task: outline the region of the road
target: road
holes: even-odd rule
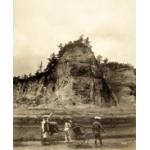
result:
[[[115,139],[104,139],[103,142],[104,146],[100,147],[95,147],[94,145],[94,141],[95,140],[91,139],[88,144],[85,144],[81,145],[76,141],[75,141],[71,143],[58,142],[56,144],[56,142],[50,145],[44,146],[43,147],[39,141],[18,142],[14,142],[14,150],[87,150],[95,150],[99,149],[104,150],[135,150],[135,139],[133,138],[117,138]]]

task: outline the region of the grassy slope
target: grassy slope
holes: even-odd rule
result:
[[[135,116],[135,106],[129,107],[117,106],[119,107],[102,108],[101,108],[97,106],[92,106],[89,105],[85,106],[71,106],[73,107],[68,106],[68,107],[66,106],[62,108],[57,107],[49,108],[50,109],[44,108],[30,108],[20,107],[16,109],[14,109],[14,117],[21,116],[29,116],[27,117],[36,116],[40,116],[44,114],[50,114],[48,113],[52,112],[56,115],[63,116],[68,116],[66,115],[73,116],[87,116],[85,115],[92,116],[96,115],[107,116]]]

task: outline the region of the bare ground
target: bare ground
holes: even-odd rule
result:
[[[80,144],[76,141],[74,141],[71,143],[58,142],[52,143],[51,145],[43,146],[41,145],[40,141],[32,142],[33,141],[23,142],[14,142],[14,150],[87,150],[85,149],[95,150],[99,149],[104,150],[135,150],[136,145],[135,142],[135,138],[123,138],[117,139],[113,138],[115,139],[104,139],[103,142],[104,146],[100,147],[95,147],[94,145],[94,141],[95,140],[91,139],[88,144],[84,144],[82,145]]]

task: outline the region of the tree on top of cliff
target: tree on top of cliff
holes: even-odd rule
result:
[[[99,55],[97,57],[97,61],[100,65],[103,60],[103,56]]]
[[[85,40],[85,44],[88,46],[91,46],[90,43],[88,36]]]
[[[43,65],[42,60],[36,72],[39,73],[43,71]]]
[[[104,64],[107,64],[108,62],[108,58],[106,58],[103,60]]]
[[[122,69],[134,69],[134,67],[132,65],[123,63],[114,62],[110,62],[106,64],[106,68],[107,67],[113,70]]]
[[[61,58],[66,51],[74,47],[74,46],[78,46],[76,45],[86,47],[91,49],[92,47],[90,44],[89,38],[88,37],[84,39],[84,35],[81,35],[78,39],[72,42],[73,41],[70,41],[66,44],[63,46],[63,45],[61,42],[58,46],[59,50],[58,55],[58,59]]]
[[[49,57],[51,58],[48,58],[48,62],[49,61],[45,69],[43,70],[47,72],[51,72],[51,74],[54,70],[58,62],[58,60],[55,54],[56,53],[51,53],[53,54]]]
[[[83,43],[84,40],[83,35],[83,34],[79,37],[80,38],[73,42],[76,44],[80,44]]]

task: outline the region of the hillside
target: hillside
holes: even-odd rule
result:
[[[104,63],[100,64],[99,69],[100,70],[103,72],[103,77],[104,77],[107,84],[112,91],[113,91],[117,98],[118,102],[119,105],[123,105],[123,106],[127,105],[127,106],[131,105],[135,105],[136,95],[136,71],[134,67],[128,64],[126,64],[115,62],[107,62],[109,63]]]
[[[70,42],[62,46],[62,44],[58,45],[60,49],[57,55],[53,54],[51,58],[49,58],[49,62],[44,70],[39,69],[34,75],[27,76],[27,75],[22,78],[18,77],[14,77],[14,108],[30,108],[28,107],[37,108],[59,108],[70,107],[74,106],[79,107],[85,106],[86,107],[91,105],[99,108],[109,106],[125,105],[130,106],[132,103],[133,107],[135,103],[135,77],[134,68],[127,65],[121,65],[117,68],[113,67],[120,63],[113,64],[110,62],[106,64],[100,64],[95,57],[90,44],[88,38],[84,39],[80,37],[81,38],[73,42]]]

